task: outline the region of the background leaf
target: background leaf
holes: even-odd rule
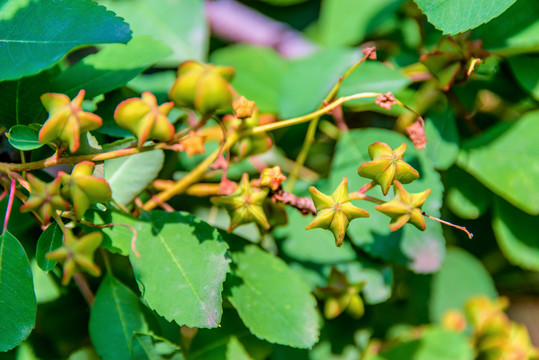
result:
[[[144,317],[143,310],[143,306],[135,294],[128,288],[108,273],[101,283],[97,292],[90,314],[89,333],[93,344],[97,352],[104,360],[113,359],[121,360],[126,359],[131,359],[130,349],[131,339],[134,332],[144,332],[148,330],[148,325]]]
[[[463,168],[489,189],[515,206],[532,215],[539,215],[539,181],[535,181],[539,176],[539,149],[534,138],[528,135],[539,132],[539,109],[526,114],[502,134],[493,139],[492,134],[498,132],[496,128],[485,134],[479,139],[470,142],[459,155],[458,165]],[[505,125],[499,124],[498,130]]]
[[[528,52],[535,52],[539,43],[539,19],[536,15],[539,11],[539,2],[532,0],[519,0],[500,16],[479,27],[471,33],[474,39],[483,39],[483,47],[488,50],[495,50],[506,55]]]
[[[19,241],[6,230],[0,237],[0,348],[0,352],[4,352],[13,348],[23,341],[30,333],[34,327],[37,308],[33,285],[32,274],[29,261]]]
[[[428,328],[420,339],[401,343],[371,358],[373,360],[399,360],[403,359],[418,360],[470,360],[474,359],[474,352],[465,335],[457,332],[436,328]]]
[[[54,268],[57,262],[54,260],[50,260],[46,258],[46,254],[55,250],[62,246],[63,237],[63,233],[61,229],[55,221],[46,228],[40,236],[37,243],[36,252],[36,258],[38,266],[44,271],[49,271]]]
[[[226,358],[228,360],[252,360],[252,359],[236,336],[231,336],[228,341],[227,345]]]
[[[53,91],[66,94],[72,98],[82,89],[85,89],[87,98],[92,98],[98,95],[115,89],[123,85],[150,66],[171,53],[170,48],[159,41],[147,36],[134,38],[126,44],[110,44],[97,53],[90,55],[68,68],[53,79]]]
[[[132,338],[131,345],[131,359],[143,360],[145,359],[152,360],[183,360],[184,358],[180,348],[164,339],[156,336],[147,334],[135,333]]]
[[[456,34],[476,27],[498,16],[510,7],[517,0],[499,0],[494,3],[487,0],[470,1],[462,0],[414,0],[422,11],[425,13],[428,19],[437,29],[442,30],[444,34]]]
[[[443,265],[440,270],[433,277],[431,288],[431,296],[429,304],[429,312],[431,321],[436,322],[440,322],[444,313],[448,310],[453,309],[464,311],[464,306],[466,302],[470,297],[478,295],[485,295],[492,299],[496,298],[498,295],[492,279],[484,267],[475,257],[464,250],[457,248],[451,248],[447,252]]]
[[[104,163],[105,178],[110,186],[113,200],[123,205],[128,204],[152,182],[156,178],[164,163],[164,152],[161,150],[153,150],[130,156],[107,160]]]
[[[324,0],[321,7],[318,30],[318,34],[320,42],[328,46],[341,46],[354,45],[364,40],[367,33],[376,25],[388,19],[403,1],[399,0],[360,1],[354,0]]]
[[[114,14],[90,0],[81,0],[74,2],[70,2],[70,6],[66,6],[64,1],[43,0],[35,1],[9,0],[4,5],[17,11],[4,13],[0,20],[0,62],[2,66],[0,70],[0,80],[12,79],[36,73],[43,69],[51,66],[73,48],[81,45],[102,43],[127,42],[131,36],[129,26]]]
[[[149,35],[167,44],[173,50],[173,54],[159,62],[159,66],[174,67],[183,61],[190,59],[204,61],[207,55],[208,45],[208,27],[204,13],[204,0],[183,0],[179,1],[157,0],[150,2],[143,0],[122,1],[114,0],[101,0],[99,2],[115,12],[129,23],[133,31],[134,36]]]
[[[535,271],[539,271],[539,243],[537,233],[537,224],[539,224],[539,216],[533,216],[520,211],[501,199],[496,199],[494,209],[494,216],[492,224],[499,246],[503,253],[510,262],[525,269]]]
[[[315,309],[316,303],[307,286],[288,266],[285,262],[264,251],[253,245],[248,245],[240,252],[233,252],[232,257],[233,262],[236,266],[233,275],[227,283],[230,291],[229,300],[237,311],[245,325],[258,337],[267,341],[300,348],[311,348],[318,339],[320,326],[317,313]]]
[[[445,182],[448,189],[447,191],[446,204],[453,213],[462,218],[467,219],[476,219],[485,213],[489,206],[493,196],[491,192],[487,189],[473,177],[457,166],[452,166],[446,173]]]
[[[282,118],[294,117],[306,114],[315,110],[322,104],[322,101],[337,82],[340,76],[344,74],[348,68],[361,58],[358,51],[347,49],[325,49],[307,57],[292,62],[284,74],[280,85],[279,114]]]
[[[256,104],[262,112],[270,112],[277,113],[279,108],[280,88],[280,83],[288,66],[288,62],[272,49],[242,45],[234,45],[216,51],[212,53],[211,61],[221,65],[229,65],[234,67],[236,71],[232,84],[238,92],[242,94],[250,100],[256,100]]]
[[[42,71],[38,74],[11,81],[4,81],[0,82],[0,124],[8,128],[15,125],[28,125],[34,123],[43,123],[47,117],[47,113],[44,108],[39,97],[43,94],[51,91],[51,78],[59,72],[56,67],[51,69]]]
[[[140,289],[149,306],[169,321],[173,320],[182,325],[210,328],[218,326],[222,315],[221,298],[222,284],[229,269],[225,254],[228,247],[215,228],[190,214],[177,212],[169,213],[156,211],[148,213],[144,213],[136,225],[137,235],[136,248],[140,254],[140,258],[131,252],[130,259]]]
[[[425,121],[425,131],[428,141],[427,145],[425,149],[427,156],[433,163],[435,169],[442,170],[446,170],[457,160],[459,149],[459,136],[454,116],[448,108],[443,112],[431,112]]]
[[[347,96],[362,92],[378,92],[385,93],[389,91],[395,93],[411,84],[411,79],[405,75],[400,69],[392,68],[380,62],[367,60],[356,68],[342,83],[338,93],[341,96]],[[361,102],[362,99],[347,102],[344,106],[352,106]],[[368,102],[372,103],[373,99]]]
[[[527,55],[520,55],[522,56],[509,57],[508,61],[516,78],[522,87],[529,92],[535,100],[539,101],[539,56]]]
[[[25,151],[37,149],[44,145],[38,141],[38,131],[31,127],[23,125],[14,125],[9,131],[6,135],[9,142],[15,149]]]

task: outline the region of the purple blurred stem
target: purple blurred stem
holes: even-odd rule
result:
[[[273,48],[283,56],[291,58],[303,57],[315,51],[317,47],[303,36],[302,33],[285,24],[272,19],[234,0],[218,0],[216,1],[206,1],[205,5],[206,9],[206,15],[214,34],[228,41],[245,43]]]

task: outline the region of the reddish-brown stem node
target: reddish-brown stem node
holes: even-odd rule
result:
[[[472,239],[474,235],[466,229],[467,228],[463,226],[459,226],[444,220],[428,215],[424,212],[423,211],[422,215],[430,219],[441,223],[458,229],[465,232],[469,238],[470,239]]]

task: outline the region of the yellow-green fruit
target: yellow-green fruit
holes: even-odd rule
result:
[[[227,107],[232,102],[232,96],[228,83],[232,78],[234,74],[233,68],[229,67],[210,65],[203,64],[195,61],[186,61],[179,66],[177,78],[169,92],[169,98],[179,107],[186,107],[191,108],[204,115],[210,114],[220,109]]]

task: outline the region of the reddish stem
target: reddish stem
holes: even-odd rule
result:
[[[456,225],[444,220],[428,215],[424,212],[423,211],[422,215],[430,219],[441,223],[458,229],[465,232],[468,235],[469,239],[472,239],[474,235],[465,228],[467,227]]]
[[[15,187],[16,183],[14,179],[11,179],[11,181],[9,197],[5,215],[3,229],[2,234],[5,234],[8,224],[10,215],[12,208],[13,203],[15,194]],[[3,197],[6,195],[4,194],[1,196]]]
[[[78,287],[89,306],[91,308],[93,305],[95,298],[86,280],[82,274],[80,273],[76,273],[73,277]]]

